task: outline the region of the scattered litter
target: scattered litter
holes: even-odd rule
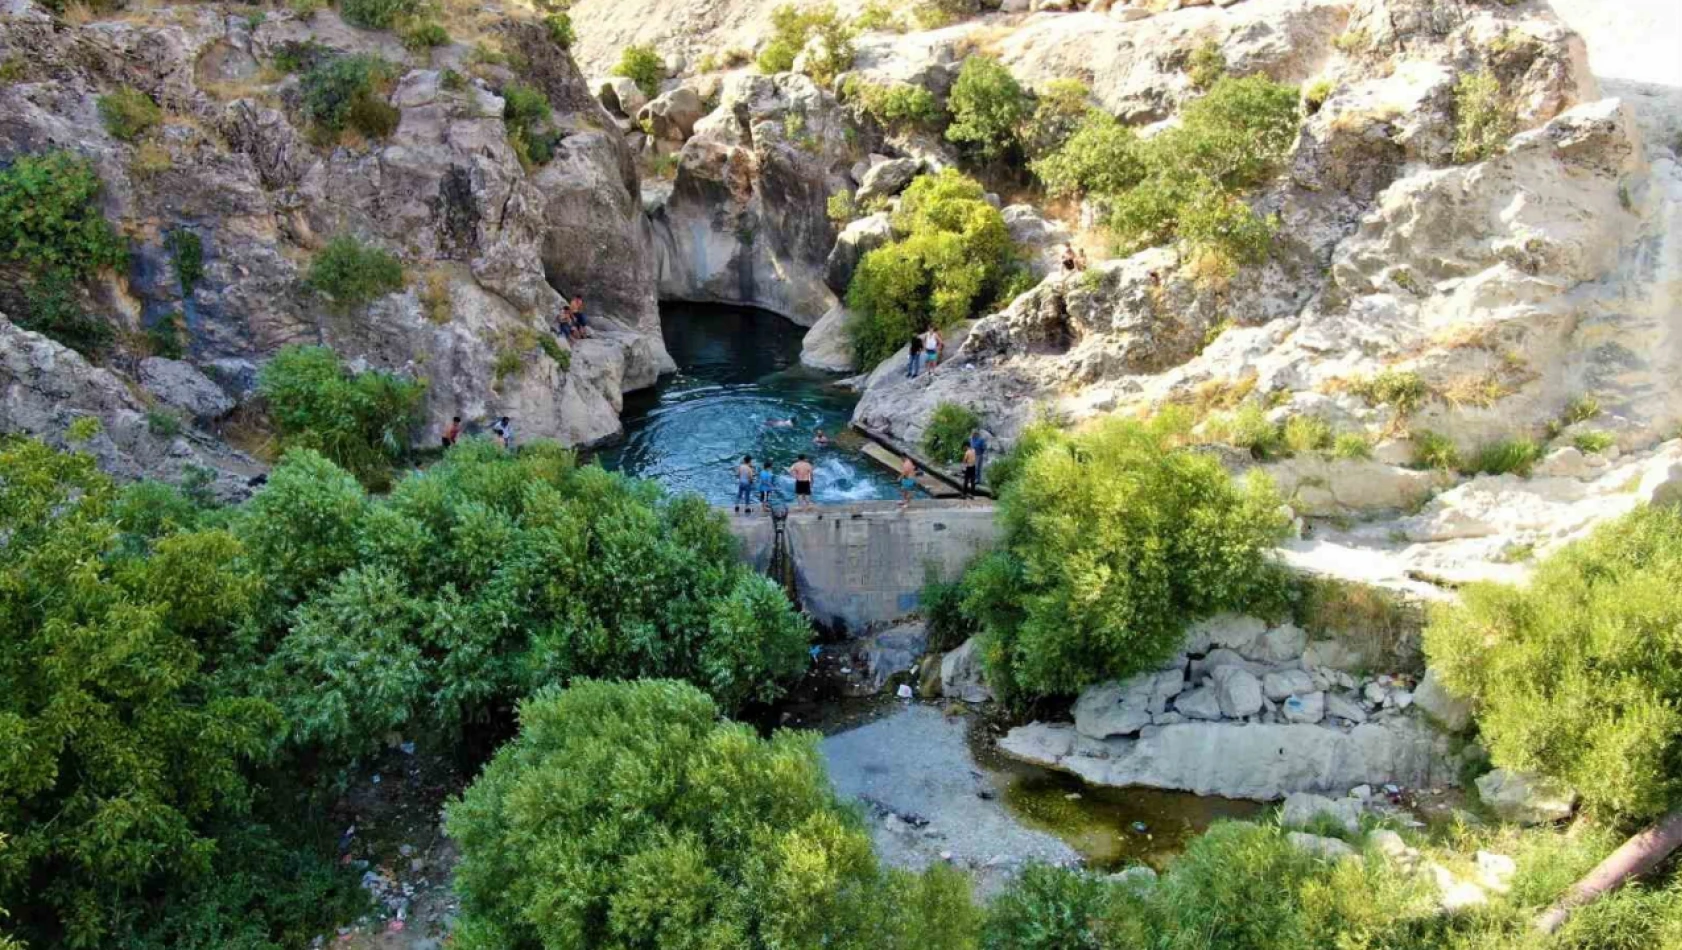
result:
[[[907,684],[899,684],[897,691],[897,696],[902,699],[909,699],[913,698],[913,689]]]
[[[371,778],[371,783],[377,785],[381,783],[383,777],[378,773],[374,773]]]
[[[1137,833],[1146,833],[1149,827],[1143,821],[1134,821],[1131,826],[1132,830]]]
[[[1077,792],[1071,792],[1064,796],[1065,800],[1072,801],[1081,800],[1083,797],[1081,793]]]
[[[407,755],[414,755],[416,751],[416,743],[413,741],[405,741],[401,743],[399,747],[402,752]]]

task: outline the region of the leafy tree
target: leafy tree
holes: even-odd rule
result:
[[[545,16],[544,23],[551,42],[563,50],[569,50],[576,41],[576,31],[568,13],[563,11],[549,14]]]
[[[456,878],[464,909],[455,939],[464,950],[546,948],[839,948],[965,948],[973,918],[964,878],[948,871],[920,877],[882,874],[858,818],[839,804],[827,780],[815,733],[781,731],[760,740],[749,726],[718,720],[719,708],[701,691],[681,682],[645,680],[627,683],[579,681],[566,690],[545,689],[521,704],[521,734],[499,752],[477,780],[448,810],[446,827],[463,851]]]
[[[947,139],[965,148],[967,152],[983,163],[996,161],[1020,150],[1019,131],[1029,117],[1033,107],[1030,97],[1002,63],[986,55],[972,55],[966,59],[949,95],[948,108],[953,118],[945,133]]]
[[[0,903],[24,914],[25,933],[55,934],[68,947],[107,946],[134,924],[137,896],[193,881],[209,873],[216,847],[206,823],[245,811],[251,795],[244,767],[267,756],[280,727],[279,713],[266,702],[217,690],[214,664],[232,619],[252,597],[252,578],[238,569],[239,542],[224,530],[183,533],[158,540],[148,558],[123,557],[112,512],[115,489],[86,455],[57,453],[33,440],[0,441],[0,531],[7,553],[0,561],[0,808],[0,824],[14,836],[0,863]]]
[[[1011,701],[1073,693],[1095,681],[1123,678],[1153,667],[1179,647],[1186,622],[1221,610],[1275,609],[1283,592],[1281,575],[1269,552],[1284,534],[1275,491],[1259,478],[1236,484],[1216,459],[1180,447],[1184,422],[1167,415],[1149,423],[1114,418],[1081,435],[1039,433],[1035,452],[1019,462],[1001,497],[1002,545],[968,572],[965,611],[984,626],[983,656],[991,684]]]
[[[312,260],[304,283],[312,289],[328,297],[336,308],[345,311],[357,309],[381,296],[401,290],[404,283],[403,265],[395,256],[375,246],[364,244],[352,235],[339,235],[330,240]]]
[[[554,136],[545,135],[541,127],[551,118],[551,105],[546,95],[539,90],[518,82],[512,82],[503,88],[505,129],[510,142],[522,159],[529,164],[544,164],[553,157]]]
[[[629,78],[639,87],[643,93],[651,98],[659,94],[659,84],[665,73],[664,61],[652,46],[640,45],[633,45],[622,48],[620,60],[612,70],[613,75]]]
[[[287,446],[316,449],[370,485],[380,486],[389,477],[391,465],[408,451],[408,433],[417,422],[426,383],[378,370],[350,373],[329,347],[290,346],[282,349],[260,372],[257,390],[267,403],[269,413]]]
[[[1538,563],[1528,588],[1485,583],[1465,587],[1459,605],[1435,611],[1425,633],[1426,655],[1449,689],[1476,702],[1478,724],[1496,765],[1553,776],[1576,788],[1589,808],[1615,819],[1643,821],[1682,805],[1682,644],[1675,635],[1682,626],[1682,604],[1674,594],[1682,580],[1682,511],[1669,505],[1640,509]]]
[[[938,462],[955,463],[961,459],[971,433],[980,425],[980,418],[970,409],[957,403],[941,402],[935,408],[924,434],[923,447],[926,453]]]
[[[875,365],[901,347],[912,332],[932,325],[944,327],[971,316],[977,306],[991,299],[1009,277],[1015,254],[1002,214],[985,201],[981,185],[955,171],[949,170],[933,176],[919,176],[903,195],[893,223],[896,240],[865,255],[849,287],[847,302],[854,315],[847,328],[856,356],[864,365]]]
[[[850,81],[844,83],[843,95],[848,101],[857,103],[859,109],[890,131],[902,131],[935,125],[943,114],[932,93],[924,87],[909,83],[876,83],[849,76]]]
[[[1106,195],[1121,193],[1137,185],[1144,178],[1145,170],[1139,155],[1140,144],[1136,134],[1107,113],[1091,109],[1059,147],[1032,164],[1032,169],[1053,195],[1068,196],[1089,194]]]
[[[1048,83],[1038,96],[1031,116],[1022,132],[1023,145],[1028,154],[1037,158],[1049,155],[1059,149],[1077,130],[1090,114],[1102,114],[1090,106],[1091,90],[1084,82],[1072,79],[1057,79]]]

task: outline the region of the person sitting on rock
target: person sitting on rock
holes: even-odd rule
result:
[[[1078,259],[1071,245],[1063,245],[1061,262],[1064,273],[1072,273],[1078,268]]]
[[[575,339],[581,339],[591,336],[588,320],[585,310],[584,303],[580,297],[574,297],[570,304],[570,309],[574,330],[576,334]]]

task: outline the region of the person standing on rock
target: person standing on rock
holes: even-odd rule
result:
[[[801,454],[788,471],[795,481],[795,488],[796,504],[811,508],[815,504],[812,493],[813,486],[814,468],[805,455]]]
[[[752,509],[752,492],[755,476],[755,471],[751,456],[744,456],[741,463],[737,466],[736,471],[738,482],[734,507],[735,513],[742,514],[744,506],[751,515]]]
[[[442,435],[442,447],[447,449],[455,445],[459,438],[462,426],[462,421],[460,416],[455,416],[445,429]]]
[[[943,345],[943,340],[937,328],[932,326],[925,337],[924,346],[924,361],[927,369],[932,372],[939,362]]]
[[[973,429],[969,437],[968,444],[975,454],[975,460],[976,478],[978,482],[981,478],[987,444],[979,429]]]
[[[973,444],[968,444],[965,448],[962,459],[963,475],[961,494],[966,501],[973,498],[977,487],[978,454]]]
[[[916,378],[919,374],[921,357],[924,345],[923,334],[913,328],[907,345],[908,351],[908,367],[907,374],[908,378]]]
[[[767,459],[758,471],[758,491],[761,508],[768,512],[770,508],[770,498],[775,488],[774,475],[771,460]]]
[[[909,455],[903,457],[899,470],[900,480],[899,486],[901,491],[902,499],[898,506],[901,509],[905,509],[909,506],[913,492],[917,485],[916,478],[917,469],[915,464]]]

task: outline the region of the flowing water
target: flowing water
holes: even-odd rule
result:
[[[756,467],[769,460],[783,500],[792,499],[793,481],[785,471],[804,452],[815,466],[814,497],[819,503],[898,498],[892,474],[859,453],[860,438],[847,427],[858,396],[835,385],[836,377],[801,366],[798,359],[804,330],[775,315],[748,308],[669,303],[662,307],[663,336],[679,371],[662,378],[654,388],[626,395],[623,415],[624,438],[596,453],[604,467],[658,480],[674,492],[696,492],[715,504],[730,505],[735,495],[735,468],[745,454],[754,458]],[[818,446],[814,440],[820,429],[832,439],[828,447]]]

